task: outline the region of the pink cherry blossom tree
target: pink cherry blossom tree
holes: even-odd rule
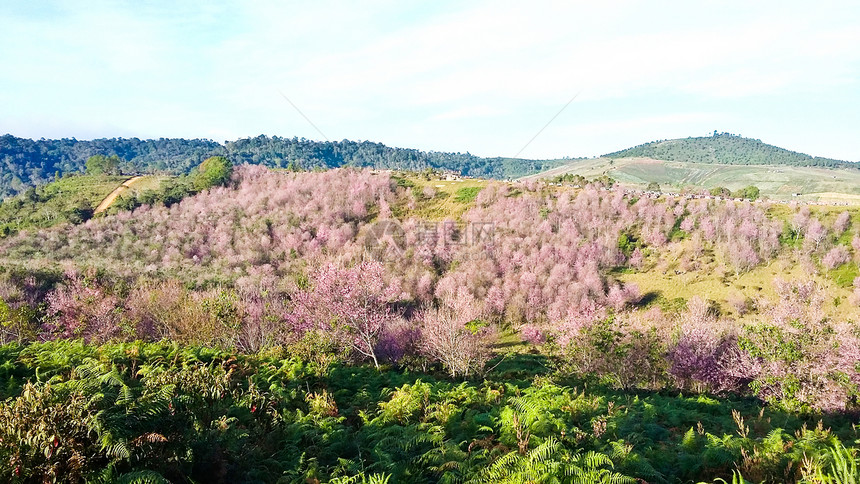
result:
[[[293,331],[304,332],[313,329],[332,333],[343,345],[372,360],[378,369],[377,346],[383,334],[397,317],[391,305],[399,293],[399,289],[385,283],[383,265],[376,261],[367,261],[345,269],[331,262],[312,272],[309,288],[299,290],[293,294],[293,312],[287,317]]]

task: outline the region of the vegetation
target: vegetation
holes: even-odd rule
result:
[[[540,179],[567,176],[571,178],[579,176],[587,180],[606,175],[626,186],[645,189],[650,182],[658,183],[665,191],[701,193],[713,190],[720,196],[727,196],[726,192],[719,194],[724,187],[730,194],[753,185],[760,190],[759,197],[773,200],[815,202],[843,202],[855,205],[860,199],[860,170],[853,168],[834,168],[776,165],[732,165],[653,160],[641,158],[594,159],[574,161],[540,174],[531,176],[526,179]]]
[[[728,133],[718,133],[714,131],[714,136],[655,141],[604,155],[609,158],[642,157],[670,161],[743,165],[771,165],[812,166],[834,168],[855,168],[854,163],[838,160],[811,156],[795,152],[764,143],[760,140],[747,138]]]
[[[0,240],[0,468],[5,481],[67,481],[332,482],[693,482],[717,479],[796,483],[837,482],[857,468],[855,421],[860,390],[860,278],[856,278],[860,240],[858,211],[680,196],[649,196],[613,189],[605,179],[576,188],[535,181],[512,183],[434,179],[432,174],[389,173],[355,169],[289,172],[244,165],[233,167],[229,182],[197,192],[203,173],[225,173],[229,165],[217,159],[170,183],[188,190],[181,202],[148,204],[74,225],[65,224]]]
[[[224,156],[236,164],[258,164],[273,168],[326,169],[347,166],[419,171],[430,168],[453,171],[464,175],[497,179],[515,178],[544,170],[562,164],[562,160],[531,160],[500,158],[482,158],[466,153],[425,152],[413,149],[391,148],[379,143],[364,141],[321,142],[303,139],[261,136],[222,143],[209,140],[166,139],[148,140],[115,138],[86,141],[73,139],[47,140],[30,140],[8,135],[0,136],[0,199],[22,192],[29,187],[47,183],[56,174],[84,172],[88,160],[96,160],[93,170],[109,173],[117,169],[124,173],[165,173],[174,175],[187,174],[206,159],[215,156]],[[100,166],[109,159],[111,167]]]
[[[119,165],[121,161],[119,157],[115,155],[110,156],[98,155],[93,155],[87,159],[85,166],[86,166],[86,173],[92,175],[101,175],[105,174],[116,175],[120,175],[119,169]]]
[[[98,203],[123,181],[125,177],[104,175],[94,176],[84,176],[64,176],[44,186],[29,189],[22,194],[0,202],[0,238],[14,234],[23,229],[42,228],[65,222],[77,224],[90,219]]]
[[[741,199],[754,200],[758,199],[760,195],[760,190],[755,186],[751,185],[737,190],[733,192],[725,187],[715,187],[709,190],[709,193],[713,196],[717,196],[727,198],[737,198]]]
[[[196,170],[193,181],[194,186],[197,191],[201,191],[209,189],[216,186],[224,186],[229,182],[232,172],[232,163],[226,158],[222,156],[215,156],[205,159]]]
[[[569,379],[525,355],[501,363],[480,382],[452,382],[433,375],[416,375],[398,369],[316,364],[292,357],[283,349],[248,356],[199,347],[182,347],[172,343],[133,343],[93,346],[74,341],[0,346],[5,401],[0,406],[0,472],[7,482],[38,482],[60,478],[65,482],[99,481],[298,482],[377,478],[397,482],[634,482],[633,475],[651,482],[686,482],[719,476],[730,479],[737,465],[744,477],[759,482],[826,482],[857,466],[857,455],[840,444],[856,437],[847,419],[800,418],[749,401],[618,391]]]

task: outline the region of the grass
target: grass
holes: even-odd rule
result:
[[[472,187],[463,187],[456,190],[454,200],[459,203],[469,203],[473,202],[476,198],[478,194],[483,188],[474,186]]]
[[[776,200],[790,200],[835,202],[853,204],[860,204],[860,170],[764,165],[728,165],[697,163],[673,162],[643,158],[624,158],[612,160],[604,158],[586,160],[576,160],[567,164],[527,178],[544,178],[567,173],[578,174],[590,179],[605,174],[624,184],[643,187],[652,182],[660,184],[663,190],[679,190],[683,188],[711,188],[721,186],[734,190],[755,184],[761,191],[761,195]],[[800,192],[798,198],[792,195]]]
[[[718,304],[722,312],[747,321],[754,316],[742,316],[728,303],[729,299],[741,295],[747,298],[775,300],[777,296],[773,283],[776,278],[787,280],[804,280],[811,277],[822,286],[829,297],[825,304],[825,311],[843,319],[850,318],[851,310],[850,305],[844,303],[850,296],[849,289],[858,273],[858,269],[855,263],[846,264],[833,271],[811,276],[795,261],[788,258],[781,258],[739,275],[725,269],[718,258],[712,261],[703,261],[703,265],[697,270],[678,274],[672,269],[661,271],[655,263],[641,271],[614,274],[617,279],[626,283],[635,283],[642,294],[648,296],[649,301],[666,309],[673,309],[682,301],[686,301],[695,296],[703,297]]]
[[[129,178],[128,176],[102,175],[70,175],[58,179],[44,186],[32,189],[18,196],[4,200],[0,205],[0,237],[11,235],[21,230],[36,228],[45,228],[65,222],[78,223],[90,217],[93,209],[121,184]],[[125,194],[137,193],[150,189],[157,188],[168,176],[146,176],[134,184]]]
[[[124,192],[125,195],[134,194],[135,196],[148,190],[155,190],[159,189],[162,183],[173,177],[161,175],[153,175],[149,176],[146,176],[142,179],[136,182],[130,187],[128,191]]]
[[[853,286],[853,282],[856,277],[860,276],[860,270],[855,262],[849,262],[851,263],[844,264],[828,272],[828,275],[838,287],[849,288]]]
[[[415,208],[410,208],[406,202],[392,208],[394,215],[401,218],[415,217],[433,221],[450,220],[460,220],[463,214],[474,205],[476,198],[480,191],[488,185],[489,180],[477,179],[446,180],[435,178],[428,179],[418,174],[409,173],[395,177],[398,185],[411,191],[415,201]]]

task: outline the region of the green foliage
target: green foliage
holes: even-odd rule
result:
[[[829,276],[835,283],[841,287],[848,288],[852,287],[854,279],[860,276],[860,267],[854,263],[846,263],[848,264],[843,264],[827,272]]]
[[[858,458],[856,449],[848,449],[840,442],[838,442],[828,449],[823,457],[828,464],[816,466],[813,476],[809,481],[825,484],[857,484],[860,480],[860,465],[858,465]]]
[[[502,483],[516,484],[525,482],[534,483],[617,484],[635,484],[637,479],[610,471],[614,463],[608,456],[594,452],[572,455],[563,448],[555,438],[551,437],[524,455],[516,452],[511,452],[500,458],[489,467],[483,476],[471,482]]]
[[[715,196],[727,198],[732,196],[731,192],[728,188],[719,186],[713,188],[708,191],[713,196]]]
[[[755,200],[759,197],[760,191],[758,187],[751,185],[740,189],[732,193],[733,198],[737,198]]]
[[[190,176],[180,176],[163,180],[158,188],[152,189],[144,190],[135,194],[120,196],[111,206],[107,211],[108,214],[114,214],[120,211],[129,211],[134,209],[143,205],[161,205],[170,206],[181,201],[185,198],[197,194],[198,190],[195,185],[195,180]]]
[[[852,162],[810,156],[763,143],[761,140],[746,138],[731,134],[715,132],[714,136],[654,141],[616,152],[604,155],[608,158],[642,157],[670,161],[743,165],[773,165],[814,166],[836,168],[856,168]]]
[[[552,183],[566,183],[574,185],[584,186],[589,182],[584,176],[577,174],[567,173],[548,179]]]
[[[212,187],[225,185],[230,179],[232,172],[232,163],[226,158],[222,156],[213,156],[203,161],[197,169],[193,180],[194,186],[197,191],[202,191]]]
[[[811,421],[748,401],[619,391],[574,381],[576,388],[552,382],[564,377],[547,370],[514,382],[501,366],[484,381],[455,383],[405,371],[305,362],[286,350],[243,356],[201,347],[183,347],[175,343],[132,343],[91,346],[75,340],[58,342],[0,346],[0,379],[8,388],[0,405],[0,480],[7,482],[255,482],[326,482],[349,483],[424,482],[634,482],[633,477],[656,483],[731,479],[736,468],[756,482],[823,482],[845,482],[856,470],[856,456],[839,443],[852,435],[850,419],[829,418],[826,425],[840,429],[842,437]],[[531,355],[520,355],[525,366],[535,366]]]
[[[81,223],[91,218],[97,204],[119,185],[125,178],[116,176],[98,175],[100,176],[68,176],[60,178],[42,187],[29,189],[24,194],[4,200],[0,203],[0,238],[14,234],[21,230],[33,228],[45,228],[65,222]]]
[[[261,136],[236,140],[222,144],[209,140],[170,139],[142,140],[135,138],[100,139],[87,141],[72,139],[50,140],[32,140],[6,135],[0,137],[0,165],[9,169],[0,173],[0,199],[21,193],[31,186],[46,184],[57,175],[83,171],[90,157],[110,153],[120,159],[120,168],[126,172],[166,173],[173,175],[188,174],[205,159],[215,156],[227,156],[237,164],[259,164],[274,168],[297,170],[325,169],[348,166],[417,171],[453,172],[469,176],[502,179],[517,178],[554,168],[570,160],[530,160],[506,158],[484,158],[465,153],[426,152],[413,149],[393,148],[379,143],[347,141],[321,142],[304,139]]]
[[[619,250],[627,257],[629,257],[635,249],[641,245],[637,239],[634,235],[628,232],[623,232],[619,237],[617,242]]]
[[[90,175],[102,175],[106,174],[111,175],[119,175],[120,173],[119,166],[121,162],[120,158],[116,155],[107,156],[99,154],[100,155],[94,155],[88,158],[85,164],[86,168],[86,173]]]

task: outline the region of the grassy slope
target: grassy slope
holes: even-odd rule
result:
[[[127,176],[95,175],[79,175],[64,177],[36,189],[33,197],[28,197],[26,193],[3,201],[0,205],[0,228],[7,227],[14,231],[30,228],[42,228],[51,226],[68,220],[68,214],[74,207],[89,207],[93,209],[109,194],[128,178]],[[129,191],[135,193],[148,189],[157,188],[166,177],[162,176],[147,176],[134,185]]]
[[[488,185],[489,180],[477,179],[465,179],[448,181],[443,179],[427,178],[414,174],[405,174],[400,183],[412,190],[416,203],[414,209],[404,205],[394,208],[394,214],[399,218],[403,219],[414,217],[433,221],[452,220],[459,220],[462,216],[473,204],[476,193]],[[436,192],[432,198],[426,197],[424,193],[426,188],[430,192]]]
[[[615,275],[620,281],[636,283],[643,294],[652,292],[666,299],[682,298],[688,300],[696,294],[717,302],[725,313],[737,316],[728,303],[729,298],[740,294],[755,299],[761,297],[774,299],[773,280],[777,277],[792,279],[806,277],[802,268],[790,255],[738,276],[729,271],[719,254],[707,253],[699,260],[700,268],[677,275],[678,263],[688,243],[684,240],[673,243],[663,251],[659,260],[651,259],[644,270]],[[476,194],[491,182],[479,179],[447,180],[423,176],[415,173],[400,173],[394,176],[399,184],[411,191],[415,201],[411,208],[407,202],[391,207],[396,218],[403,220],[413,217],[432,221],[459,220],[468,209],[473,207]],[[832,296],[828,303],[828,311],[835,315],[847,315],[851,283],[858,273],[856,264],[851,263],[833,271],[822,271],[814,277]],[[94,177],[81,176],[66,178],[44,188],[70,197],[74,189],[80,189],[78,195],[91,197],[94,205],[105,195],[123,181],[125,177]],[[812,207],[813,215],[828,225],[845,207]],[[166,177],[152,176],[138,182],[124,195],[156,188]],[[787,220],[792,212],[788,206],[776,204],[769,209],[772,216]],[[591,169],[587,176],[593,176],[606,159],[581,161]],[[860,226],[860,209],[850,208],[854,227]],[[637,169],[658,165],[652,161],[635,165]],[[845,240],[839,240],[843,245],[850,246],[850,234],[854,230],[849,230]],[[557,187],[552,190],[577,190],[566,187]],[[621,165],[628,160],[617,160],[615,166]],[[425,191],[436,193],[431,197],[425,196]],[[751,169],[761,167],[721,167]],[[35,213],[41,213],[49,208],[44,207]]]
[[[641,187],[655,181],[665,189],[710,188],[721,186],[734,190],[750,185],[759,187],[763,196],[778,200],[794,200],[860,203],[860,170],[768,165],[731,165],[677,162],[640,158],[623,158],[617,159],[600,158],[591,160],[576,161],[538,175],[533,175],[527,178],[545,178],[567,173],[579,174],[589,178],[606,174],[624,184]],[[793,197],[792,193],[801,193],[801,197]]]

